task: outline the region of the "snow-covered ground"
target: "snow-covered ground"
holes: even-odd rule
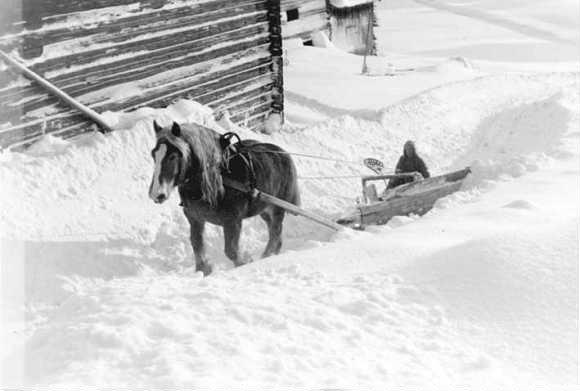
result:
[[[580,82],[578,48],[571,15],[578,3],[564,0],[548,10],[542,1],[422,1],[398,0],[379,3],[379,45],[382,57],[369,59],[370,75],[360,75],[362,59],[336,50],[288,45],[285,79],[288,124],[283,132],[268,137],[241,130],[242,136],[269,140],[292,151],[358,162],[371,155],[394,165],[405,140],[413,139],[434,175],[471,165],[473,173],[461,191],[443,199],[425,216],[396,217],[385,226],[335,234],[297,217],[286,219],[284,253],[234,270],[222,252],[223,240],[218,229],[207,230],[208,250],[219,271],[206,279],[192,271],[187,224],[175,199],[159,207],[146,197],[152,168],[149,152],[154,143],[151,121],[197,121],[219,129],[208,109],[183,100],[164,110],[143,109],[131,114],[106,113],[122,129],[106,136],[95,134],[70,142],[48,138],[25,154],[4,152],[0,157],[1,361],[0,385],[60,388],[267,388],[357,388],[470,386],[485,389],[526,389],[533,385],[570,386],[578,383],[578,225],[580,221]],[[328,180],[319,177],[369,174],[359,165],[296,157],[304,208],[332,217],[351,206],[361,190],[357,177]],[[241,244],[255,258],[265,245],[266,233],[261,220],[246,221]]]

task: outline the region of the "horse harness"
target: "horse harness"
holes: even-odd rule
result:
[[[219,142],[223,152],[223,158],[224,164],[222,168],[222,179],[224,185],[240,192],[247,194],[250,202],[257,197],[256,188],[257,184],[256,179],[253,162],[248,150],[244,148],[242,141],[238,134],[233,132],[228,132],[220,136]],[[230,164],[235,158],[239,158],[244,164],[246,176],[249,179],[244,183],[231,178],[232,171]],[[180,181],[181,185],[187,185],[190,180],[184,173],[184,169],[180,169]],[[185,205],[183,198],[180,197],[180,207]],[[236,142],[231,141],[235,138]]]
[[[249,150],[245,149],[241,139],[237,133],[232,132],[228,132],[220,136],[220,145],[223,151],[224,165],[222,169],[222,176],[226,185],[239,190],[240,185],[248,189],[248,193],[252,189],[256,188],[257,184],[254,166]],[[230,163],[236,158],[240,159],[244,165],[247,179],[246,183],[242,183],[235,181],[228,176],[232,174]],[[232,186],[232,181],[237,182],[238,186]],[[237,141],[233,142],[234,137]]]

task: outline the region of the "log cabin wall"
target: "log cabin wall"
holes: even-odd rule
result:
[[[329,25],[326,0],[280,0],[283,39],[300,38],[304,41],[310,41],[312,34],[318,31],[328,31]]]
[[[129,111],[143,106],[164,107],[180,98],[191,99],[215,108],[227,109],[234,123],[261,131],[270,112],[283,112],[279,1],[263,0],[1,0],[12,4],[8,13],[3,11],[0,29],[0,47],[82,103],[100,113],[107,111]],[[26,145],[48,132],[65,138],[93,130],[94,126],[39,87],[13,71],[0,61],[0,147]]]

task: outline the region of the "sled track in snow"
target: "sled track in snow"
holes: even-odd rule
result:
[[[564,39],[555,34],[550,31],[539,28],[507,19],[501,17],[484,11],[478,10],[464,6],[457,6],[446,4],[436,0],[413,0],[414,2],[428,7],[453,13],[462,16],[475,19],[502,27],[531,37],[578,47],[578,42],[570,39]]]

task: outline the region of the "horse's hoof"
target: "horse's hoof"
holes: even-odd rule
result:
[[[204,264],[200,266],[195,267],[197,272],[202,272],[204,276],[205,277],[209,275],[213,272],[213,267],[209,264]]]
[[[253,262],[254,260],[250,254],[246,252],[235,262],[234,263],[236,267],[242,266]]]

